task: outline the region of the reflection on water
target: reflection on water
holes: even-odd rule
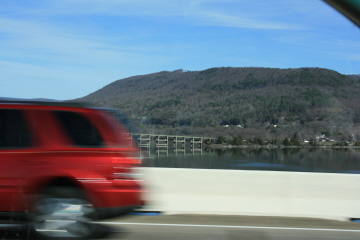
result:
[[[180,154],[176,153],[157,154],[144,159],[144,165],[150,167],[183,168],[213,169],[252,170],[283,171],[316,172],[347,173],[360,174],[360,149],[324,149],[310,148],[306,149],[298,148],[269,149],[263,148],[252,149],[240,148],[234,149],[212,149],[214,150],[207,149],[200,152],[187,152]]]

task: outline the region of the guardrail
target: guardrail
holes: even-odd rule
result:
[[[307,217],[340,220],[348,220],[352,218],[360,218],[360,175],[356,174],[285,172],[229,170],[184,169],[164,168],[144,168],[139,170],[143,174],[148,191],[144,194],[148,205],[144,210],[159,212],[166,214],[216,214],[239,215],[276,216],[299,217]]]

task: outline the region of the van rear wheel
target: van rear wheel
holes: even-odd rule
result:
[[[37,238],[42,239],[64,239],[75,238],[79,239],[98,238],[100,233],[98,232],[99,228],[96,223],[95,225],[89,217],[89,216],[93,216],[95,211],[92,205],[86,198],[80,189],[72,187],[51,187],[45,191],[43,195],[39,199],[36,205],[36,213],[32,220],[32,227],[35,232]]]

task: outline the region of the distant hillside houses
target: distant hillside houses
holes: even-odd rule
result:
[[[315,140],[321,142],[335,142],[335,140],[330,138],[327,138],[325,134],[320,134],[322,135],[315,135]]]
[[[222,125],[222,127],[231,127],[244,128],[244,126],[242,125]]]

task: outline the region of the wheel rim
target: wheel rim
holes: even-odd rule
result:
[[[84,237],[89,235],[92,231],[91,227],[90,220],[87,216],[91,215],[94,211],[91,205],[86,201],[80,199],[62,198],[46,198],[39,201],[36,208],[37,214],[33,222],[33,226],[36,231],[40,234],[45,236],[54,237]]]

